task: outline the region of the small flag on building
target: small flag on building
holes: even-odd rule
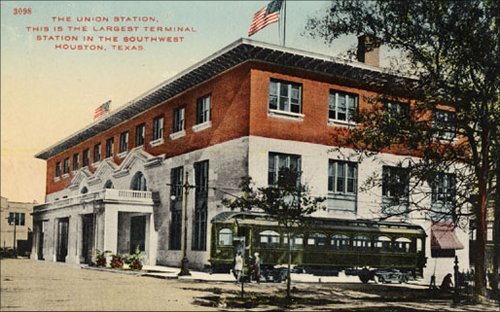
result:
[[[110,108],[111,100],[109,100],[95,109],[94,114],[94,120],[95,120],[102,116],[110,111]]]
[[[251,36],[268,25],[279,21],[279,16],[283,0],[274,0],[265,7],[255,13],[251,24],[249,29],[248,36]]]

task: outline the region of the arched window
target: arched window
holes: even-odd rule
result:
[[[363,249],[371,247],[371,242],[369,238],[365,236],[359,235],[360,236],[355,236],[353,239],[353,247],[361,249]]]
[[[114,189],[114,186],[112,181],[111,180],[107,180],[104,186],[104,189]]]
[[[219,237],[218,244],[221,246],[231,246],[233,241],[233,234],[231,230],[232,229],[224,228],[219,231]]]
[[[147,186],[145,177],[143,173],[141,172],[137,172],[132,179],[131,186],[130,188],[133,190],[140,191],[145,191],[147,190]]]
[[[264,231],[259,233],[260,240],[259,240],[261,245],[274,246],[278,245],[279,241],[279,235],[277,232],[269,230]]]
[[[336,234],[331,237],[331,244],[332,248],[337,249],[346,249],[349,247],[349,243],[350,239],[349,236],[341,234]]]
[[[81,194],[85,194],[88,193],[88,188],[87,187],[83,187],[80,192]]]
[[[383,250],[390,250],[391,248],[391,238],[390,238],[386,236],[379,236],[375,242],[375,247],[380,248]]]
[[[326,235],[318,233],[314,233],[314,234],[309,235],[307,242],[308,245],[311,246],[322,246],[326,245]]]
[[[394,247],[397,251],[404,252],[409,252],[410,250],[411,240],[407,238],[399,238],[395,240]]]

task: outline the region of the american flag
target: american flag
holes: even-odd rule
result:
[[[279,16],[283,0],[275,0],[270,2],[267,6],[261,9],[254,14],[253,20],[249,28],[248,36],[251,36],[263,28],[270,24],[275,23],[279,21]]]
[[[111,100],[109,100],[95,109],[94,114],[94,120],[95,120],[105,114],[110,111],[110,108]]]

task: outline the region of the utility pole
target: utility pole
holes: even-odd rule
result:
[[[187,201],[190,187],[188,177],[190,176],[186,170],[185,174],[185,178],[183,188],[182,203],[183,225],[183,240],[182,249],[183,257],[181,261],[181,270],[178,274],[178,276],[190,276],[191,274],[188,269],[187,248],[187,227],[188,223],[187,212]]]

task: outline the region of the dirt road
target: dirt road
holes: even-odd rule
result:
[[[41,261],[5,259],[0,261],[1,271],[1,311],[25,310],[98,311],[202,311],[226,310],[233,308],[260,311],[292,310],[299,311],[323,311],[327,310],[348,311],[500,311],[500,307],[491,300],[480,305],[462,304],[458,306],[451,305],[451,296],[429,291],[428,288],[402,285],[385,285],[353,283],[304,283],[292,282],[294,302],[285,301],[283,296],[286,283],[266,283],[245,285],[245,300],[240,300],[240,286],[232,282],[217,282],[190,280],[171,280],[105,271],[84,270],[77,266]]]
[[[122,274],[84,270],[64,264],[23,260],[4,259],[0,261],[1,267],[1,310],[96,310],[102,311],[117,310],[176,310],[209,310],[210,308],[192,304],[193,297],[203,295],[203,293],[186,289],[185,283],[173,280],[165,280]]]

